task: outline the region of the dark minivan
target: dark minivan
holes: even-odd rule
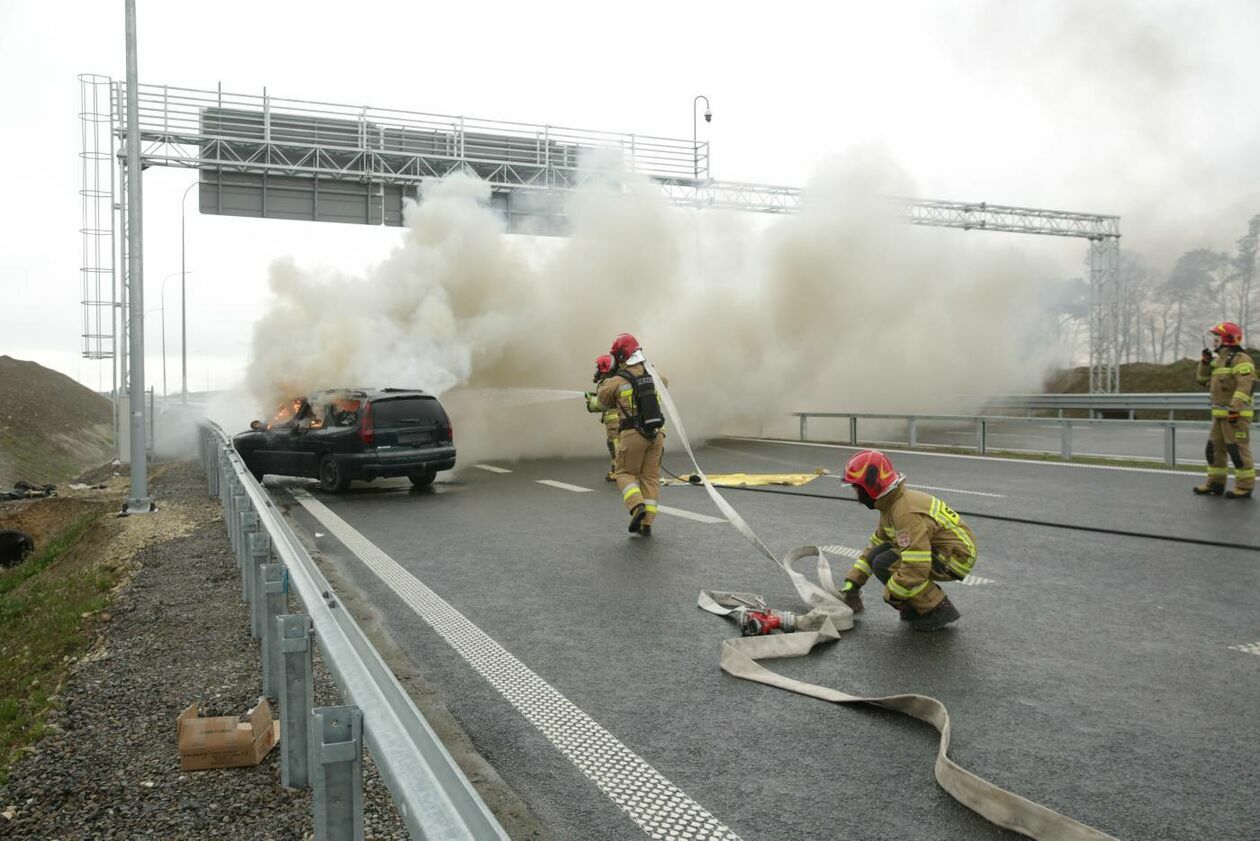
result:
[[[343,492],[352,480],[407,476],[416,487],[429,487],[438,471],[453,469],[456,459],[451,421],[436,397],[419,390],[386,388],[325,390],[282,403],[268,424],[254,420],[249,431],[236,435],[232,441],[251,472],[260,482],[264,473],[315,478],[323,491]]]

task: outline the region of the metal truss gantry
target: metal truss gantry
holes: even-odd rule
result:
[[[709,176],[709,145],[688,140],[305,101],[255,95],[141,84],[138,88],[142,167],[154,165],[194,169],[200,172],[199,204],[202,213],[369,224],[402,224],[402,201],[425,182],[457,172],[472,173],[490,185],[493,205],[505,216],[510,230],[539,234],[564,234],[564,195],[594,180],[617,184],[628,173],[652,179],[672,203],[686,208],[793,214],[802,211],[801,188],[714,180]],[[914,225],[1078,238],[1090,241],[1090,392],[1118,392],[1118,327],[1120,310],[1118,216],[964,202],[891,198],[902,218]],[[114,136],[120,139],[125,106],[124,83],[114,81]]]

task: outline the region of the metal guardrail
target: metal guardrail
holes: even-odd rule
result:
[[[906,422],[906,440],[910,447],[918,446],[918,425],[919,421],[944,422],[966,422],[974,425],[976,438],[975,450],[981,455],[988,452],[987,436],[990,425],[1003,423],[1058,427],[1061,438],[1060,455],[1065,461],[1073,458],[1072,435],[1074,426],[1097,426],[1105,428],[1159,428],[1164,430],[1164,464],[1176,466],[1177,428],[1207,430],[1211,424],[1206,421],[1163,421],[1045,418],[1008,416],[866,413],[799,412],[790,414],[800,420],[800,441],[808,441],[808,418],[847,418],[849,422],[849,445],[858,446],[858,420],[897,420]]]
[[[316,841],[363,838],[361,754],[364,741],[413,839],[432,841],[481,841],[508,837],[394,675],[351,616],[259,483],[252,477],[222,429],[207,421],[202,427],[201,451],[210,497],[219,496],[242,577],[242,591],[251,604],[251,631],[263,644],[263,692],[280,700],[282,783],[293,788],[314,787]],[[311,709],[311,630],[347,706]],[[292,585],[307,614],[285,616],[288,586]]]
[[[1095,411],[1108,410],[1128,411],[1131,415],[1137,411],[1167,411],[1171,420],[1175,411],[1206,411],[1211,407],[1208,392],[1186,392],[1182,393],[1095,393],[1008,395],[990,398],[985,402],[988,409],[1055,410],[1060,411],[1074,409]]]

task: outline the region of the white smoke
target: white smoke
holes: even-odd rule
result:
[[[956,411],[973,408],[985,395],[1038,388],[1053,348],[1033,348],[1024,342],[1035,313],[1037,267],[1021,257],[1013,238],[1003,250],[975,254],[959,233],[913,229],[894,217],[885,195],[914,193],[908,178],[878,152],[867,150],[834,165],[808,184],[805,212],[775,219],[730,213],[684,211],[669,204],[649,182],[632,180],[628,193],[595,188],[577,193],[567,209],[573,234],[555,239],[509,236],[487,205],[489,186],[462,174],[426,186],[421,203],[408,203],[400,245],[380,263],[357,278],[300,266],[294,259],[277,260],[270,276],[275,305],[256,325],[247,386],[262,405],[277,405],[285,396],[321,388],[388,385],[422,388],[441,395],[452,414],[462,459],[600,452],[602,428],[577,399],[532,405],[486,398],[487,389],[519,388],[575,390],[589,388],[593,361],[619,332],[633,332],[670,383],[692,434],[701,437],[806,410]]]

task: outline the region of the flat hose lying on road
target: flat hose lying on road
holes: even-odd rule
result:
[[[996,825],[1044,841],[1098,841],[1114,837],[1004,789],[960,767],[948,755],[951,727],[947,708],[937,699],[924,695],[855,696],[833,689],[787,678],[764,667],[759,660],[803,656],[820,644],[838,640],[841,632],[853,628],[853,613],[840,598],[826,557],[817,546],[804,546],[791,550],[781,559],[775,556],[749,526],[712,485],[698,463],[668,389],[649,362],[647,366],[655,381],[662,405],[709,496],[734,528],[788,575],[810,612],[798,618],[795,633],[728,639],[722,643],[721,668],[733,676],[774,686],[835,703],[864,703],[900,712],[928,723],[938,730],[940,739],[934,771],[938,784],[959,802]],[[718,615],[728,615],[740,606],[764,602],[758,595],[701,591],[697,606]],[[813,557],[817,566],[817,585],[795,569],[796,562]]]

